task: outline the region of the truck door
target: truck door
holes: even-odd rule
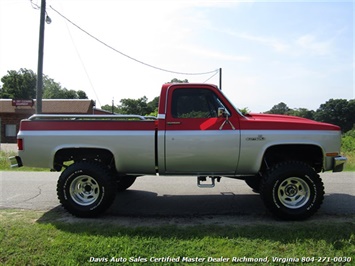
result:
[[[169,90],[168,95],[168,109],[166,113],[165,152],[165,163],[166,173],[196,174],[201,175],[206,174],[235,174],[239,156],[240,136],[239,126],[237,114],[230,111],[222,101],[223,97],[219,97],[212,89],[191,87],[192,88],[181,88],[172,86]],[[226,110],[227,115],[218,117],[218,113],[223,109]]]

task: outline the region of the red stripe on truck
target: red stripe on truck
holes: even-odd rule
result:
[[[29,121],[25,120],[21,122],[20,130],[84,130],[82,131],[89,130],[155,130],[155,121],[82,121],[78,120],[68,121],[50,121],[46,120],[38,121]]]

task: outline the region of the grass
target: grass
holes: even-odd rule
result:
[[[352,151],[344,153],[344,156],[348,159],[344,169],[344,171],[355,171],[355,151]]]
[[[111,258],[124,263],[120,265],[139,265],[134,260],[143,262],[147,261],[146,265],[177,265],[168,259],[175,258],[182,265],[197,265],[193,263],[182,262],[188,257],[192,261],[198,257],[202,261],[199,265],[221,265],[222,263],[213,263],[211,258],[219,261],[222,257],[226,260],[223,265],[231,265],[233,258],[267,258],[269,265],[281,265],[273,261],[273,257],[286,259],[295,258],[301,261],[304,257],[315,262],[307,265],[318,265],[318,258],[340,258],[355,261],[355,217],[344,220],[317,222],[307,221],[302,223],[290,222],[292,223],[277,222],[266,224],[218,226],[205,225],[199,226],[171,226],[127,227],[115,225],[114,221],[105,221],[105,217],[99,219],[87,220],[74,218],[69,219],[63,219],[64,213],[56,211],[43,212],[11,210],[0,210],[0,264],[11,265],[92,265],[91,261],[109,261],[104,265],[116,265],[118,262],[110,262]],[[332,261],[321,265],[335,265]],[[262,265],[262,263],[248,263],[248,265]],[[137,218],[132,217],[132,225]],[[161,258],[166,259],[164,263]],[[151,260],[156,260],[154,264]],[[282,265],[292,265],[286,263]]]
[[[15,168],[11,168],[9,159],[8,159],[9,157],[17,155],[17,153],[16,152],[8,151],[0,151],[0,171],[49,171],[49,169],[47,168],[39,168],[25,167]]]

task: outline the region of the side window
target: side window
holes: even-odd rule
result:
[[[212,91],[205,89],[178,89],[173,92],[172,99],[172,116],[175,118],[206,118],[217,117],[219,107],[223,107],[222,103]]]

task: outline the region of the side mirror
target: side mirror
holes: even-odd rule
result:
[[[226,117],[227,115],[227,113],[224,107],[219,107],[218,110],[218,117]]]

